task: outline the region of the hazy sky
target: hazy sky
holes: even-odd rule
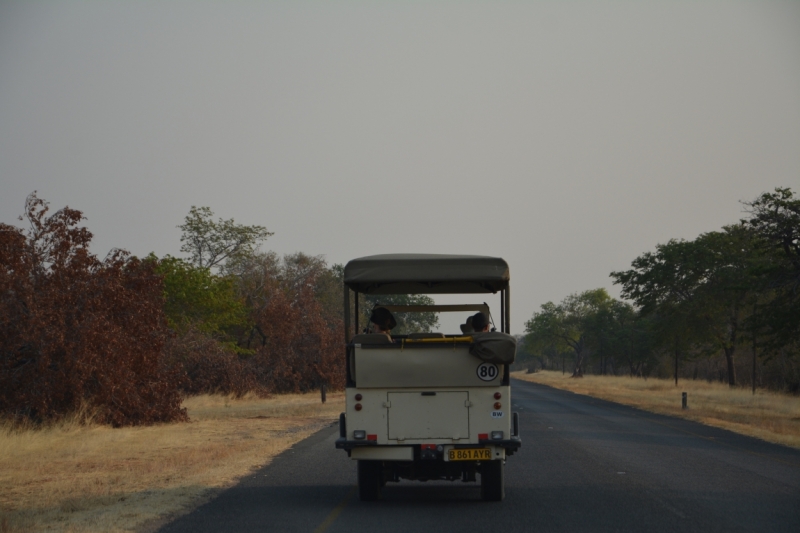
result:
[[[779,185],[800,189],[800,2],[665,1],[657,2],[486,2],[242,2],[35,2],[0,2],[0,222],[16,224],[27,194],[35,190],[56,209],[67,205],[84,211],[98,256],[117,246],[138,254],[179,254],[179,225],[191,205],[209,206],[219,216],[275,231],[265,246],[280,253],[324,254],[331,263],[378,253],[409,252],[502,255],[512,266],[512,332],[523,332],[524,323],[541,304],[580,290],[612,286],[608,275],[668,238],[691,238],[742,218],[740,203]]]

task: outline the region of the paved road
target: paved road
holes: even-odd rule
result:
[[[249,531],[335,533],[354,531],[405,532],[487,531],[509,533],[528,531],[605,531],[800,532],[800,452],[687,421],[647,413],[608,402],[525,382],[513,383],[513,402],[521,417],[523,448],[506,463],[506,499],[500,503],[481,502],[478,484],[455,482],[406,482],[386,484],[381,502],[360,503],[355,492],[355,464],[334,448],[337,428],[324,429],[280,455],[270,464],[205,505],[163,528],[162,532]]]

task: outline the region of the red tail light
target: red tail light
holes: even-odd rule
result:
[[[478,435],[479,440],[488,440],[488,433],[482,433]]]
[[[377,441],[377,434],[368,434],[367,436],[367,440],[370,441]]]

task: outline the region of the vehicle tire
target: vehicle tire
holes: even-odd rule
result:
[[[504,461],[500,460],[485,461],[481,465],[481,493],[483,501],[502,501],[504,497]]]
[[[359,497],[361,501],[374,501],[379,499],[382,486],[382,463],[378,461],[358,460],[358,485]]]

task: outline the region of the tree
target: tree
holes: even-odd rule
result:
[[[341,334],[344,314],[343,305],[343,285],[344,265],[340,264],[335,264],[330,267],[326,267],[317,278],[315,286],[315,295],[321,307],[321,311],[329,325]]]
[[[646,313],[659,315],[660,339],[675,348],[676,368],[681,347],[687,344],[689,333],[693,333],[697,346],[707,354],[720,350],[725,354],[729,384],[733,387],[736,383],[734,356],[741,339],[741,328],[746,315],[746,304],[756,299],[756,288],[752,276],[753,266],[758,257],[754,232],[743,226],[725,226],[722,231],[703,234],[693,241],[673,240],[656,247],[656,253],[648,252],[635,259],[630,270],[610,273],[616,284],[621,284],[623,296],[631,299]]]
[[[298,297],[303,287],[310,287],[315,298],[320,303],[320,311],[330,327],[337,329],[343,320],[342,289],[343,266],[337,264],[329,268],[323,256],[311,256],[301,252],[285,255],[282,259],[275,252],[257,252],[238,261],[226,270],[236,281],[237,290],[250,309],[256,313],[268,305],[271,298],[279,291],[285,292],[290,299]]]
[[[594,355],[600,359],[600,374],[606,374],[608,364],[612,365],[612,373],[616,374],[616,361],[619,356],[629,365],[631,375],[635,372],[641,372],[643,364],[646,358],[646,352],[643,348],[643,336],[639,331],[644,323],[633,307],[629,303],[613,299],[608,304],[599,306],[596,312],[589,316],[587,320],[588,328],[594,339]]]
[[[560,352],[570,348],[574,355],[574,364],[573,377],[583,376],[585,361],[591,346],[598,341],[597,314],[604,308],[610,305],[612,300],[605,289],[596,289],[570,295],[557,305],[550,302],[543,304],[540,311],[535,313],[531,319],[526,322],[526,338],[530,345],[544,349],[548,348]]]
[[[256,354],[253,360],[254,369],[259,375],[260,381],[276,392],[295,392],[312,390],[324,384],[337,388],[344,385],[344,360],[341,347],[341,321],[334,328],[327,323],[320,305],[314,294],[314,282],[297,285],[297,291],[276,290],[262,307],[254,311],[254,320],[264,336],[264,342],[256,348]]]
[[[203,333],[210,335],[236,349],[236,343],[233,334],[247,330],[249,325],[248,312],[243,300],[236,291],[235,280],[232,276],[219,276],[212,274],[208,268],[199,267],[181,259],[167,256],[159,260],[152,256],[148,259],[156,262],[156,271],[164,276],[164,308],[168,324],[173,329],[181,333],[190,328],[194,328]]]
[[[273,234],[264,227],[255,225],[249,226],[234,223],[233,219],[226,220],[220,219],[216,222],[212,219],[213,213],[210,208],[192,206],[183,224],[178,226],[182,230],[181,243],[181,251],[190,254],[190,261],[198,267],[210,269],[227,267],[229,263],[234,263],[253,254],[258,248],[259,244]]]
[[[299,294],[303,287],[309,288],[320,307],[320,312],[329,326],[340,332],[343,318],[343,287],[339,269],[335,267],[329,267],[323,256],[312,256],[299,252],[284,256],[281,276],[282,280],[282,286],[293,294]]]
[[[678,384],[679,374],[681,363],[706,355],[695,348],[704,341],[704,335],[708,333],[703,327],[703,322],[699,316],[693,314],[694,309],[690,304],[678,305],[665,303],[656,310],[644,315],[649,321],[651,338],[650,347],[656,352],[661,352],[673,360],[673,374],[676,387]]]
[[[559,351],[554,343],[549,343],[533,344],[533,338],[525,335],[514,335],[517,339],[517,351],[516,360],[512,368],[526,368],[529,372],[533,371],[537,362],[542,369],[553,368],[564,365],[566,358],[571,356],[570,351]]]
[[[162,348],[168,331],[163,311],[163,285],[151,262],[143,262],[118,249],[101,261],[89,251],[92,235],[87,228],[78,226],[83,217],[80,211],[66,207],[50,215],[48,204],[33,193],[27,198],[25,216],[29,223],[28,232],[0,223],[0,413],[13,419],[39,421],[60,418],[87,405],[96,412],[95,420],[119,426],[187,419],[177,387],[178,376],[163,367]]]
[[[266,305],[274,293],[278,290],[280,283],[280,274],[282,267],[281,259],[274,251],[264,252],[257,251],[246,257],[241,258],[225,270],[236,280],[236,287],[239,294],[244,300],[251,312],[256,313]]]
[[[615,301],[615,305],[619,304],[625,308],[616,313],[615,319],[618,323],[617,336],[618,334],[617,345],[618,352],[628,365],[631,377],[636,375],[646,378],[656,366],[658,362],[654,349],[656,345],[655,341],[654,328],[657,322],[651,317],[644,315],[625,302]]]
[[[771,337],[770,348],[774,351],[783,346],[795,343],[800,336],[800,199],[788,188],[776,188],[773,193],[765,193],[753,201],[744,203],[750,217],[742,221],[745,226],[752,228],[761,240],[761,249],[764,255],[764,260],[756,270],[755,274],[760,282],[761,290],[770,297],[759,307],[762,315],[752,326],[754,330],[766,327]]]

